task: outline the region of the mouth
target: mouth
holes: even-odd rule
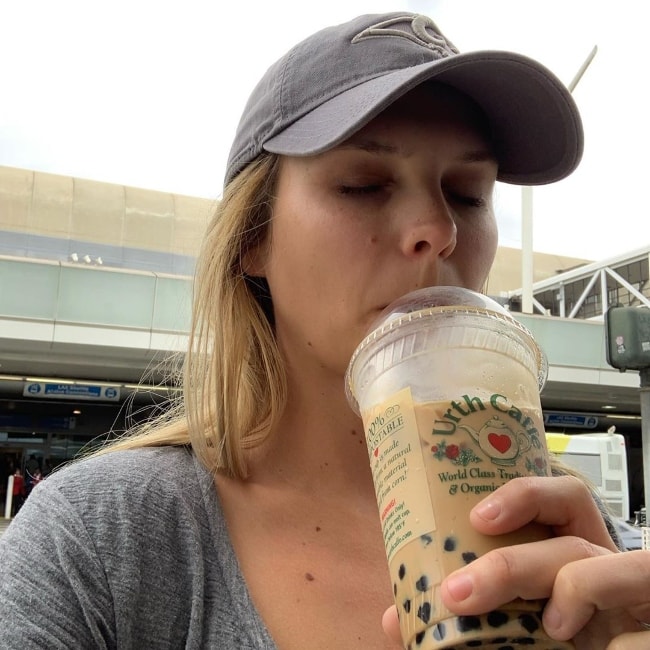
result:
[[[409,288],[403,289],[395,293],[391,292],[386,295],[390,295],[390,300],[377,306],[373,312],[374,317],[378,317],[390,307],[405,296],[409,294],[426,288],[440,286],[440,285],[432,281],[428,281],[424,282],[417,282]]]

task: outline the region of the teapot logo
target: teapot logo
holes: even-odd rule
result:
[[[510,466],[515,465],[517,458],[531,447],[531,439],[522,431],[515,431],[498,417],[494,416],[483,424],[479,430],[464,424],[458,426],[458,428],[467,431],[483,452],[497,465]]]

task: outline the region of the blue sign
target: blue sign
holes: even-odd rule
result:
[[[58,399],[83,400],[110,401],[119,401],[120,395],[120,388],[113,386],[107,386],[73,383],[57,383],[33,382],[25,384],[23,392],[24,396]]]
[[[598,423],[598,417],[596,416],[583,414],[561,413],[544,413],[544,424],[548,427],[552,426],[557,427],[567,427],[593,429],[597,427]]]

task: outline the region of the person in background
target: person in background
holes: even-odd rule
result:
[[[43,480],[43,476],[40,469],[38,468],[37,467],[33,474],[31,479],[32,489],[37,485]]]
[[[555,182],[571,174],[581,159],[584,132],[571,94],[545,66],[515,53],[494,51],[459,53],[430,17],[404,12],[361,16],[312,34],[270,67],[254,90],[240,120],[228,161],[223,196],[206,232],[196,269],[192,323],[184,370],[184,398],[165,415],[103,451],[54,473],[38,487],[0,541],[0,624],[4,648],[242,648],[291,650],[295,648],[398,649],[397,619],[362,424],[345,399],[344,375],[350,356],[377,315],[397,297],[424,286],[451,285],[483,289],[498,245],[492,195],[496,181],[532,185]],[[462,615],[489,611],[515,598],[548,599],[542,623],[554,639],[574,639],[577,650],[650,648],[650,559],[642,552],[620,552],[615,535],[588,487],[574,475],[514,479],[484,499],[470,517],[475,528],[488,535],[499,534],[536,521],[553,528],[553,539],[491,551],[444,580],[442,594],[446,606]],[[242,39],[242,47],[264,52],[259,42]],[[32,536],[35,521],[43,534]]]
[[[30,454],[29,458],[26,465],[26,471],[33,475],[37,469],[40,469],[40,465],[38,460],[35,454]]]
[[[40,472],[40,465],[38,460],[35,454],[31,454],[27,462],[25,470],[26,472],[25,482],[26,490],[26,495],[29,496],[35,484],[34,478],[36,474],[36,472]]]
[[[47,477],[52,470],[52,467],[51,467],[49,458],[44,458],[43,463],[42,473],[43,477]]]
[[[20,468],[16,468],[13,475],[12,504],[12,517],[16,516],[22,507],[24,503],[26,495],[26,487],[24,478]]]

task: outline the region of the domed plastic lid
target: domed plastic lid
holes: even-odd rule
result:
[[[380,325],[384,325],[407,314],[435,307],[473,307],[480,311],[488,311],[506,316],[508,320],[515,320],[507,309],[490,297],[462,287],[446,286],[433,286],[414,291],[399,298],[389,305],[378,318],[371,331]]]
[[[490,297],[462,287],[448,286],[433,286],[417,290],[404,295],[387,306],[371,326],[366,337],[358,346],[352,356],[346,375],[346,385],[347,389],[351,380],[351,370],[355,361],[363,349],[368,345],[376,342],[406,322],[421,318],[431,318],[444,312],[451,312],[480,315],[506,323],[526,341],[535,356],[538,386],[541,391],[546,381],[548,372],[548,363],[544,353],[536,342],[531,332],[504,307]]]

